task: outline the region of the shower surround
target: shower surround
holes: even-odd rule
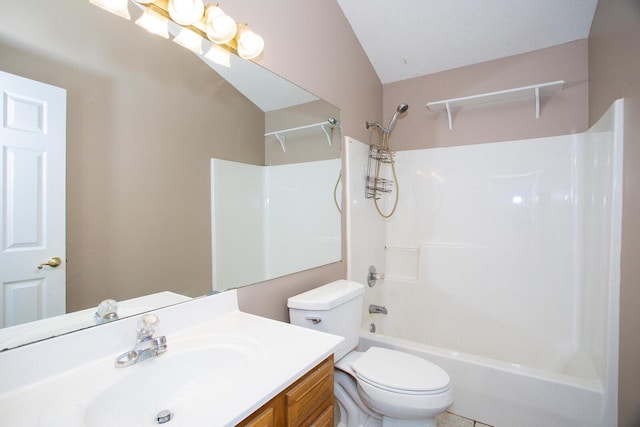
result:
[[[361,347],[374,345],[401,348],[438,363],[450,373],[457,397],[451,411],[499,427],[528,427],[616,426],[617,410],[617,364],[622,165],[622,101],[617,101],[606,115],[589,131],[574,135],[456,147],[397,152],[396,165],[401,197],[396,215],[384,221],[364,196],[368,146],[347,138],[346,165],[349,278],[365,283],[369,265],[374,264],[386,277],[365,293],[365,304],[386,305],[389,315],[363,314]],[[376,334],[367,333],[372,322],[376,327]]]
[[[334,262],[340,259],[341,249],[341,234],[340,213],[334,201],[334,186],[341,169],[341,159],[335,159],[270,166],[259,166],[217,159],[211,159],[211,188],[213,289],[219,291],[262,281]]]

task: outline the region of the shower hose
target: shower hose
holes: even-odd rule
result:
[[[378,203],[377,190],[377,185],[374,184],[373,198],[375,207],[379,215],[386,219],[390,218],[395,213],[399,199],[399,185],[396,173],[394,157],[389,145],[389,132],[383,132],[382,143],[382,152],[389,156],[393,177],[393,181],[395,184],[395,198],[393,206],[389,214],[383,213]],[[375,180],[376,183],[380,177],[381,166],[383,162],[379,159],[377,162]]]

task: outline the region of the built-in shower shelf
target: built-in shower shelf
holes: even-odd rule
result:
[[[283,152],[286,152],[286,139],[287,135],[299,135],[314,129],[320,129],[325,135],[330,146],[332,145],[333,129],[339,126],[338,122],[330,120],[323,122],[317,123],[281,130],[265,133],[264,137],[273,137],[277,139],[281,146]]]
[[[540,116],[540,98],[544,96],[549,96],[562,89],[565,82],[562,80],[551,82],[528,86],[487,93],[439,101],[430,102],[426,104],[429,109],[433,111],[447,111],[448,121],[450,131],[452,128],[452,109],[461,107],[526,98],[535,98],[535,116],[537,120]]]

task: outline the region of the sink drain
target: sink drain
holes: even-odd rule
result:
[[[167,409],[160,411],[156,416],[156,423],[159,424],[164,424],[168,422],[172,419],[172,413]]]

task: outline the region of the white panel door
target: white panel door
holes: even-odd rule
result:
[[[6,327],[65,313],[66,300],[65,285],[65,193],[66,131],[66,90],[0,71],[0,245],[0,327]],[[43,264],[56,256],[63,262],[57,268]]]

